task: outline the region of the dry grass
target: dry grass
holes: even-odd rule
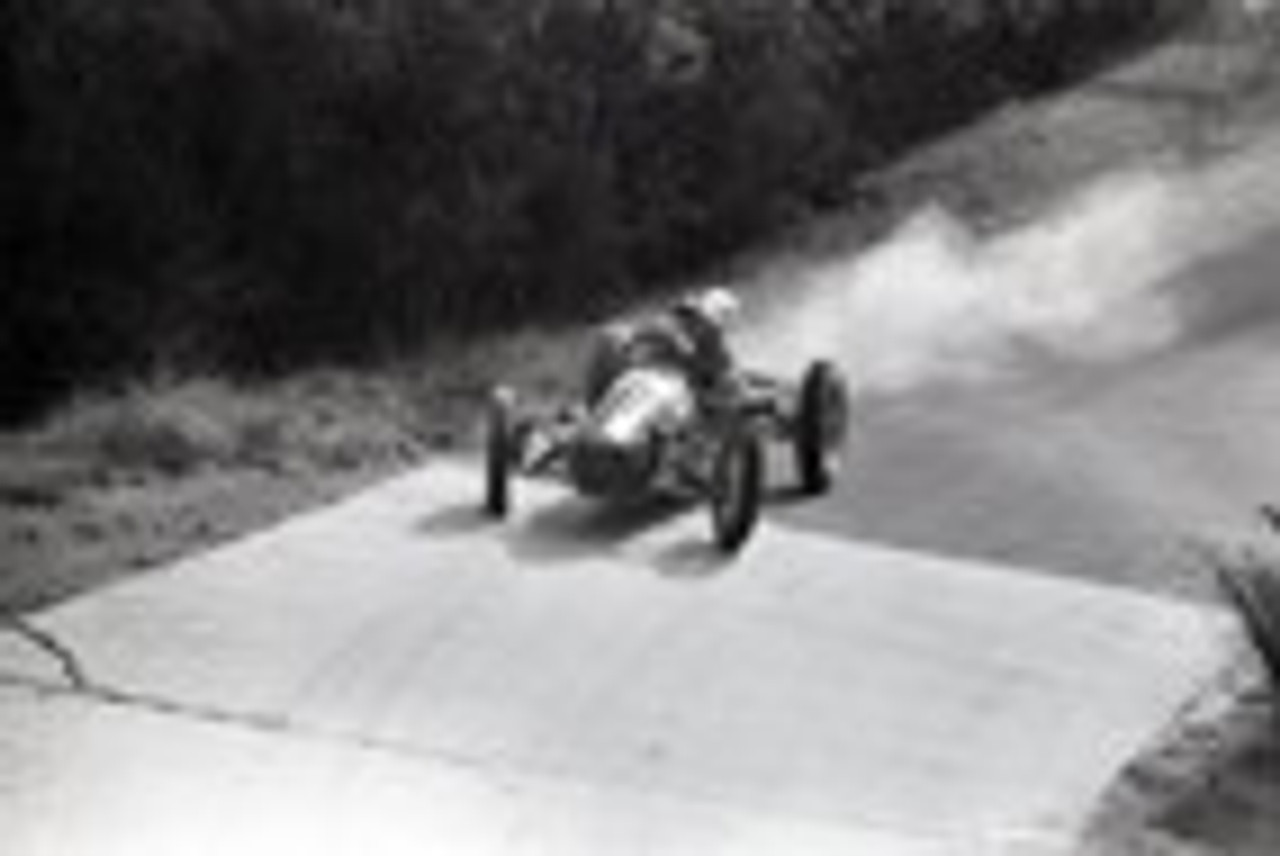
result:
[[[351,370],[315,370],[273,382],[238,384],[222,378],[151,378],[112,392],[96,391],[73,399],[40,424],[0,440],[12,455],[20,450],[23,458],[83,463],[82,480],[97,484],[157,477],[182,477],[213,469],[326,470],[411,462],[431,449],[452,448],[468,443],[470,424],[487,389],[496,382],[512,380],[544,394],[562,390],[578,344],[546,333],[523,332],[499,341],[441,346],[431,358],[374,372]],[[34,476],[53,475],[47,465],[28,468]]]
[[[513,382],[539,396],[566,391],[573,377],[579,337],[529,331],[515,334],[500,342],[442,343],[430,359],[381,371],[319,370],[271,383],[244,385],[217,378],[154,378],[114,392],[98,392],[73,399],[40,424],[16,433],[0,434],[0,611],[34,609],[255,529],[423,462],[435,451],[465,449],[475,442],[478,413],[488,387],[499,380]]]

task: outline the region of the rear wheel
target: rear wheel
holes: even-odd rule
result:
[[[835,366],[827,362],[819,361],[810,365],[801,382],[794,436],[796,462],[802,491],[808,494],[820,494],[829,490],[838,467],[849,419],[849,395],[847,385]]]
[[[516,456],[514,422],[514,394],[507,388],[498,388],[491,394],[488,407],[486,444],[486,478],[484,504],[485,511],[493,517],[502,518],[509,514],[512,497],[512,471]]]
[[[727,437],[719,448],[714,464],[710,494],[712,521],[716,546],[725,553],[733,553],[740,549],[752,533],[758,520],[762,495],[763,457],[759,440],[750,432],[738,431]]]

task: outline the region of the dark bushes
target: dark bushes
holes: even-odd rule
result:
[[[1059,83],[1188,11],[1194,0],[492,0],[10,0],[0,10],[0,87],[3,289],[0,305],[0,415],[13,417],[72,387],[162,365],[203,364],[275,372],[302,363],[375,359],[412,350],[443,330],[465,332],[601,310],[690,272],[819,206],[839,202],[852,177],[918,139],[1002,97]]]

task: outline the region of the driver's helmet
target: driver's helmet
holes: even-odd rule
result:
[[[715,287],[685,296],[675,305],[675,310],[678,315],[699,325],[723,333],[734,324],[741,312],[741,305],[737,296],[725,288]]]

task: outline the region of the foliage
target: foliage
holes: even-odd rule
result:
[[[203,364],[270,373],[308,364],[384,359],[427,346],[440,335],[599,312],[690,273],[816,208],[842,201],[858,172],[998,99],[1059,83],[1190,10],[1195,0],[462,0],[10,0],[0,8],[0,126],[0,184],[5,194],[0,223],[0,416],[16,417],[69,390],[149,370]]]

